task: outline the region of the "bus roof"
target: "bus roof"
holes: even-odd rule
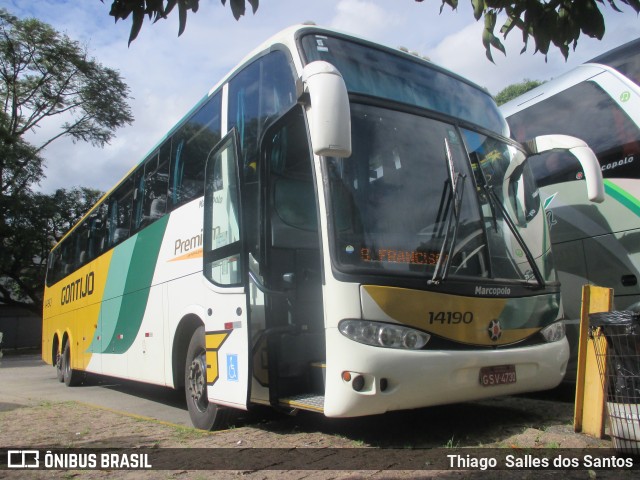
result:
[[[616,64],[619,58],[628,56],[633,53],[637,55],[640,50],[640,38],[628,42],[610,50],[584,63],[596,63],[608,65],[617,68]]]
[[[636,71],[640,69],[640,37],[608,51],[531,90],[504,104],[500,108],[506,118],[508,117],[571,86],[579,82],[587,80],[607,70],[628,75],[629,63],[634,63]]]

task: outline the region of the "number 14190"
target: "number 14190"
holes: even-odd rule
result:
[[[473,322],[473,313],[468,311],[467,312],[455,311],[442,311],[438,312],[429,312],[429,323],[432,324],[436,323],[445,324],[469,324]]]

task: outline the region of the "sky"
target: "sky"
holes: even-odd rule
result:
[[[519,54],[523,46],[520,31],[513,30],[504,43],[508,55],[494,51],[494,64],[487,60],[481,38],[483,21],[476,22],[472,15],[471,2],[461,2],[456,12],[446,6],[440,14],[440,0],[386,0],[261,0],[257,14],[252,14],[248,5],[247,14],[238,21],[233,18],[229,6],[224,7],[219,0],[201,0],[198,13],[189,12],[185,31],[179,38],[177,9],[166,19],[153,24],[147,18],[137,39],[128,46],[130,20],[115,22],[109,15],[110,0],[21,0],[0,0],[0,7],[21,18],[35,17],[88,47],[91,56],[104,65],[117,70],[132,92],[131,109],[135,118],[134,123],[117,130],[115,138],[103,148],[61,139],[48,146],[44,153],[46,161],[46,177],[37,188],[48,194],[59,188],[82,186],[107,191],[149,152],[170,128],[200,100],[218,80],[260,43],[287,26],[308,21],[347,32],[392,47],[404,47],[428,57],[434,62],[486,88],[494,95],[507,86],[525,79],[546,80],[556,77],[593,57],[640,36],[640,19],[630,8],[621,4],[622,14],[600,4],[605,16],[606,34],[601,42],[581,35],[577,48],[566,62],[559,51],[551,51],[546,58],[538,53],[534,55],[533,40],[525,53]],[[31,133],[27,139],[36,146],[54,135],[60,124],[50,122]]]

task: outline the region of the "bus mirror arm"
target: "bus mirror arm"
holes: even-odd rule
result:
[[[569,150],[579,161],[583,169],[587,186],[587,191],[588,197],[591,202],[600,203],[605,200],[604,186],[601,168],[597,159],[593,151],[589,147],[585,146],[586,147],[576,147]]]
[[[314,61],[304,67],[298,86],[298,101],[304,105],[309,116],[309,127],[313,151],[317,155],[345,158],[351,156],[351,123],[349,99],[344,79],[338,70],[330,63],[323,61]]]
[[[603,202],[605,198],[602,172],[597,158],[591,148],[583,141],[575,137],[564,135],[542,135],[524,143],[526,151],[530,155],[535,155],[554,150],[565,150],[572,154],[580,163],[585,176],[588,197],[591,202],[599,203]]]

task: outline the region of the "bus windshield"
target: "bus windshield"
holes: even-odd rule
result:
[[[523,153],[512,145],[468,130],[461,131],[452,124],[412,114],[352,102],[352,156],[347,159],[327,158],[331,206],[334,220],[335,264],[344,273],[354,272],[433,277],[439,262],[449,266],[444,275],[534,281],[533,270],[538,269],[546,281],[552,276],[552,268],[540,246],[531,254],[537,266],[530,265],[525,256],[526,244],[532,238],[547,234],[537,190]],[[505,221],[508,215],[511,227]]]
[[[440,70],[437,66],[419,61],[408,56],[403,56],[340,38],[319,34],[311,34],[303,37],[301,41],[304,54],[308,62],[323,60],[333,64],[340,72],[344,79],[349,92],[363,94],[387,99],[432,110],[473,123],[503,135],[507,135],[507,126],[506,122],[489,94],[458,77]]]

